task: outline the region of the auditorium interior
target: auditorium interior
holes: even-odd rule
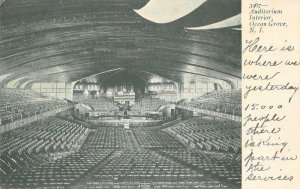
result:
[[[0,7],[0,188],[93,189],[99,188],[130,189],[182,189],[186,188],[215,189],[241,189],[241,113],[241,47],[240,0],[190,0],[183,4],[179,0],[167,1],[149,0],[1,0]]]

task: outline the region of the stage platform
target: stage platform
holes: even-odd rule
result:
[[[129,126],[127,127],[136,126],[151,126],[158,125],[163,120],[157,120],[151,119],[144,117],[132,117],[129,119],[119,119],[115,117],[104,117],[97,119],[92,119],[88,121],[96,125],[103,126],[120,126],[124,127]]]

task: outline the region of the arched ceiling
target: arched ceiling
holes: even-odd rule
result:
[[[177,82],[201,80],[202,81],[216,81],[220,80],[227,81],[241,78],[241,32],[230,27],[226,27],[221,29],[193,31],[184,28],[191,27],[199,27],[219,22],[240,14],[240,0],[209,0],[186,16],[167,24],[158,24],[144,18],[133,10],[143,8],[150,0],[10,0],[6,0],[0,8],[0,76],[7,75],[0,81],[2,86],[11,81],[18,81],[17,86],[32,82],[72,82],[99,73],[117,69],[128,70],[134,70],[142,75],[146,72],[158,75]]]

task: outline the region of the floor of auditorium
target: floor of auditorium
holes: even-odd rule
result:
[[[240,181],[232,181],[228,180],[230,172],[234,170],[229,167],[229,172],[224,171],[224,175],[220,175],[219,171],[226,166],[231,165],[217,165],[214,161],[207,157],[222,155],[221,153],[210,154],[203,151],[192,149],[185,145],[175,137],[164,131],[164,127],[150,127],[155,134],[160,133],[162,137],[166,136],[166,138],[162,138],[151,141],[148,135],[142,136],[137,136],[136,128],[126,129],[118,127],[122,135],[116,134],[108,134],[110,129],[103,131],[103,127],[98,127],[90,128],[87,136],[84,142],[77,151],[69,152],[57,158],[58,154],[53,153],[49,161],[27,168],[18,170],[0,179],[0,188],[70,188],[74,189],[89,188],[103,188],[154,189],[189,188],[201,188],[214,189],[221,188],[236,189],[241,188]],[[105,134],[113,137],[113,145],[111,139],[103,138]],[[143,144],[144,141],[147,145]]]

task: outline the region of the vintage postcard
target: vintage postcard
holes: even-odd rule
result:
[[[299,88],[300,84],[300,0],[294,0],[122,0],[0,0],[0,189],[126,189],[296,189],[300,189],[300,119],[298,110],[300,106]]]

